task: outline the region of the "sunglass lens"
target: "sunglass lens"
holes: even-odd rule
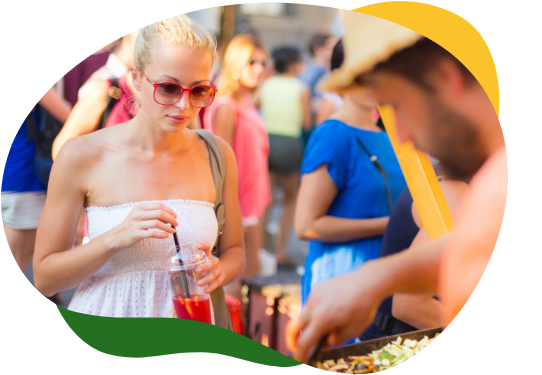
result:
[[[212,102],[216,91],[209,86],[196,86],[191,89],[191,101],[193,106],[201,108],[209,106]]]
[[[155,94],[155,100],[161,104],[165,104],[166,105],[175,103],[179,98],[182,92],[181,86],[169,83],[161,83],[156,87]]]

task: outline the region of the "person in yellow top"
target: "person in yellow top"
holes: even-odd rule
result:
[[[340,343],[361,333],[374,319],[378,306],[383,299],[395,293],[437,293],[443,304],[442,325],[447,326],[464,306],[481,278],[492,254],[503,218],[507,191],[507,160],[503,134],[495,109],[483,88],[466,67],[450,53],[432,41],[413,31],[388,21],[364,14],[345,12],[345,25],[348,31],[344,39],[346,60],[338,73],[333,75],[327,83],[329,87],[347,87],[353,84],[370,85],[377,103],[394,107],[398,137],[403,142],[412,140],[417,148],[437,157],[450,179],[473,175],[458,211],[455,229],[448,235],[426,244],[380,259],[368,262],[350,274],[327,281],[316,286],[299,318],[288,325],[287,342],[297,360],[306,361],[312,348],[323,338],[328,346]]]
[[[271,184],[272,188],[280,183],[284,191],[283,208],[280,226],[279,238],[276,244],[275,254],[279,264],[292,265],[292,261],[288,259],[287,245],[291,231],[295,206],[300,179],[300,171],[303,152],[302,135],[302,129],[308,130],[310,126],[310,89],[296,76],[304,69],[301,54],[296,48],[282,47],[272,53],[276,74],[263,83],[260,96],[261,110],[269,136],[270,147],[269,166]]]

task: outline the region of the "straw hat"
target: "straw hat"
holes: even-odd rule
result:
[[[347,31],[343,39],[345,59],[340,69],[332,73],[329,78],[322,82],[322,90],[340,91],[350,85],[359,74],[368,72],[381,62],[385,61],[396,52],[414,44],[424,36],[395,23],[377,17],[350,11],[344,11],[344,24]]]

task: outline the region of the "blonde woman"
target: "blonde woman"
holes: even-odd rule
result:
[[[242,34],[235,37],[225,50],[222,70],[219,78],[218,97],[210,108],[205,111],[204,128],[223,138],[234,150],[239,172],[239,199],[245,235],[246,265],[244,276],[257,275],[260,268],[258,253],[263,243],[263,227],[262,218],[271,199],[268,167],[269,141],[264,122],[254,105],[253,94],[262,80],[268,56],[263,46],[255,36]]]
[[[140,94],[140,110],[132,120],[106,129],[69,140],[58,153],[52,171],[45,208],[38,228],[34,264],[35,286],[46,296],[80,285],[69,306],[70,310],[93,315],[124,317],[173,317],[172,295],[167,286],[166,274],[159,268],[173,242],[171,234],[176,230],[182,239],[195,243],[208,254],[210,261],[196,272],[211,271],[201,284],[209,292],[236,279],[244,267],[240,210],[237,198],[237,170],[233,153],[226,142],[219,140],[225,154],[226,170],[223,194],[226,222],[219,244],[220,260],[211,254],[210,244],[215,242],[218,227],[213,207],[216,195],[206,142],[186,127],[200,110],[212,102],[216,89],[210,86],[209,77],[215,56],[216,42],[209,33],[185,16],[179,16],[144,27],[136,38],[132,78],[133,86]],[[90,242],[70,250],[82,206],[87,211]]]

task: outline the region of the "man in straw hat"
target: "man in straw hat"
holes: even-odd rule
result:
[[[496,242],[504,213],[507,184],[507,166],[503,135],[497,115],[486,93],[467,68],[443,48],[413,31],[383,19],[345,11],[345,24],[347,32],[344,38],[346,59],[340,71],[326,81],[327,88],[337,91],[352,84],[370,85],[377,103],[394,107],[398,137],[402,142],[411,140],[417,148],[426,152],[438,159],[450,178],[461,179],[472,177],[469,190],[462,203],[454,231],[444,238],[391,256],[368,262],[355,272],[323,282],[315,287],[300,317],[288,324],[287,341],[297,360],[306,361],[310,350],[326,335],[328,345],[338,344],[362,333],[374,319],[377,308],[383,299],[395,293],[437,293],[445,306],[442,316],[443,327],[448,325],[468,300],[486,268]]]

